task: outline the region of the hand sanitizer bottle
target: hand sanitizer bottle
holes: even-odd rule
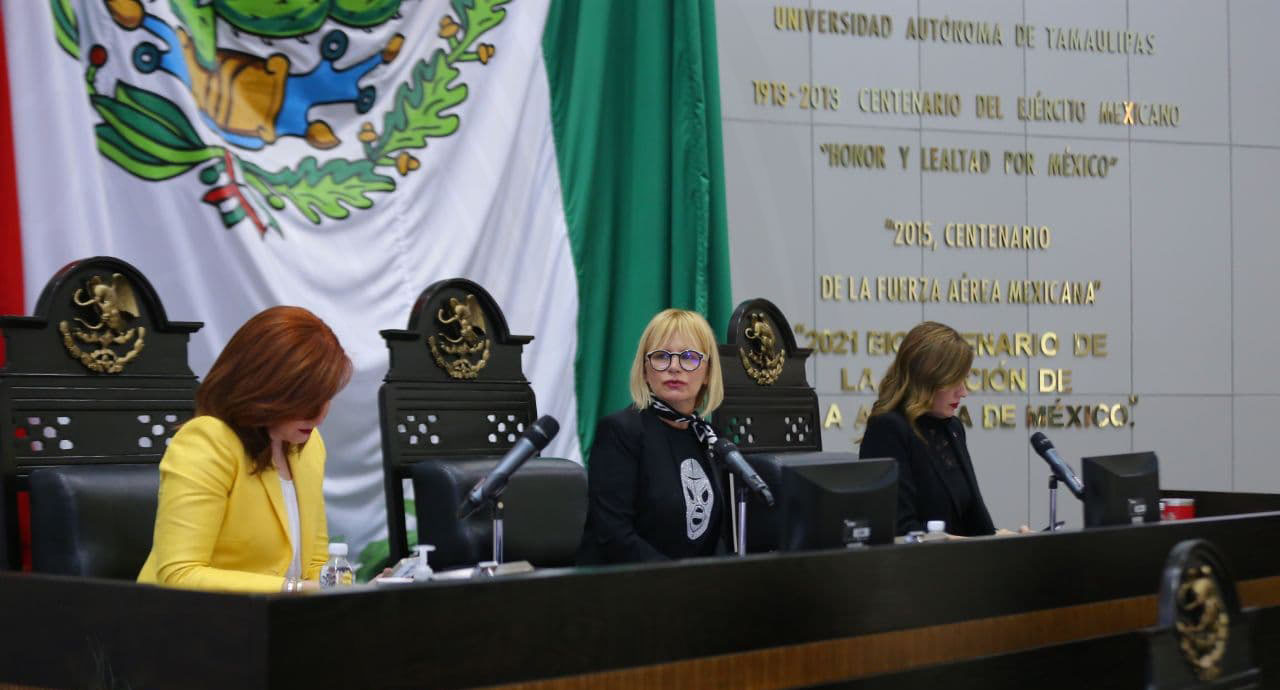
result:
[[[416,547],[418,559],[410,575],[415,582],[426,582],[430,580],[434,572],[428,564],[428,554],[436,549],[433,545],[425,544],[418,544]]]

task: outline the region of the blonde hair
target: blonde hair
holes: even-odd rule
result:
[[[879,395],[871,410],[870,417],[897,410],[905,416],[912,429],[919,433],[916,423],[919,417],[931,409],[934,396],[938,390],[958,384],[967,378],[974,358],[974,350],[956,330],[943,324],[929,321],[915,326],[903,339],[893,362],[886,372],[879,386]]]
[[[641,336],[630,374],[630,393],[637,409],[644,409],[650,405],[654,396],[645,379],[646,355],[676,334],[693,343],[695,347],[706,355],[702,366],[707,368],[704,384],[695,401],[695,406],[702,415],[708,415],[721,404],[724,395],[717,344],[711,328],[705,318],[696,312],[678,309],[666,309],[653,317]]]

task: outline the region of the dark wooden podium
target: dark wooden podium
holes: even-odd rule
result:
[[[1280,605],[1280,512],[1073,532],[798,554],[770,554],[645,566],[548,571],[504,578],[309,596],[251,596],[180,591],[118,582],[0,573],[0,606],[7,623],[0,635],[0,682],[35,687],[202,688],[438,688],[503,685],[531,688],[779,688],[834,683],[836,687],[924,687],[961,678],[987,680],[963,687],[1138,687],[1121,681],[1141,678],[1145,654],[1133,632],[1156,623],[1156,593],[1166,556],[1177,542],[1197,537],[1212,541],[1232,566],[1245,607]],[[1266,679],[1274,684],[1280,652],[1280,616],[1261,610],[1255,645]]]

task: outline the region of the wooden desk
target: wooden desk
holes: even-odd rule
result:
[[[1160,493],[1161,498],[1195,498],[1197,518],[1280,511],[1280,494],[1203,491],[1163,490]]]
[[[132,688],[447,687],[490,685],[579,688],[700,687],[769,688],[874,679],[875,674],[926,672],[931,665],[974,663],[977,670],[1028,649],[1102,635],[1121,635],[1153,623],[1158,577],[1169,549],[1183,539],[1207,538],[1218,546],[1234,568],[1246,606],[1280,606],[1280,512],[1242,516],[950,543],[877,547],[865,550],[765,555],[640,566],[538,572],[509,578],[301,597],[231,595],[171,590],[125,583],[0,573],[0,608],[8,622],[0,637],[0,681],[38,687],[86,687],[109,676]],[[1112,647],[1095,647],[1092,655],[1116,654]]]

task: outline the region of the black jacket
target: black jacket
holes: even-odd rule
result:
[[[579,564],[625,563],[712,555],[725,552],[728,503],[721,470],[706,459],[704,446],[694,438],[692,431],[675,429],[663,422],[653,411],[628,408],[600,419],[588,463],[589,501],[585,530],[578,554]],[[712,509],[696,515],[690,506],[705,506],[709,500]],[[686,471],[700,479],[685,479]],[[697,466],[684,464],[692,460]]]
[[[921,437],[911,428],[903,414],[894,411],[870,417],[858,454],[862,458],[895,458],[899,468],[897,531],[899,535],[916,530],[924,530],[927,520],[946,520],[948,533],[969,536],[994,534],[995,528],[980,492],[966,444],[963,424],[953,417],[943,424],[951,446],[967,480],[972,494],[971,509],[962,516],[955,498],[945,479],[944,460],[931,450]]]

